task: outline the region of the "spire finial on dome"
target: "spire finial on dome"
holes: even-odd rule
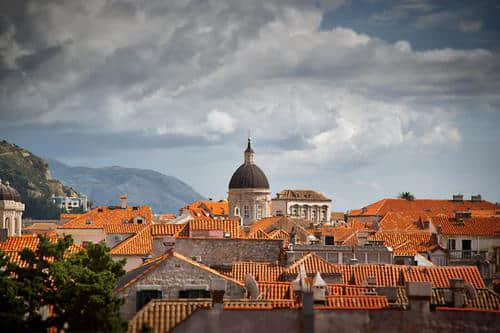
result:
[[[252,138],[248,137],[248,144],[246,149],[244,153],[245,157],[245,163],[248,164],[248,163],[253,164],[255,161],[255,154],[251,146],[251,139]]]

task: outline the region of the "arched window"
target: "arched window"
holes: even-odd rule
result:
[[[239,207],[235,207],[234,210],[234,215],[236,216],[240,216],[240,211]]]
[[[250,217],[250,213],[249,208],[248,206],[244,206],[244,217],[246,218]]]
[[[257,205],[257,219],[263,218],[262,217],[262,207],[261,205]]]

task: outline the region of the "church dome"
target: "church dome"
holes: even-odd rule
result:
[[[245,163],[240,166],[234,173],[231,178],[229,185],[229,189],[245,189],[250,188],[269,189],[269,184],[267,178],[262,170],[256,165],[254,161],[255,154],[251,146],[251,142],[248,138],[248,144],[247,148],[244,153],[245,157]]]
[[[269,189],[269,184],[267,178],[264,173],[257,165],[253,164],[245,163],[238,168],[235,172],[231,178],[229,185],[229,189],[248,188],[260,188]]]
[[[5,184],[0,181],[0,200],[10,200],[12,201],[21,202],[21,198],[19,192],[10,186],[8,182],[5,183]]]

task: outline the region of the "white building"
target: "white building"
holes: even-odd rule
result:
[[[267,178],[264,173],[255,163],[255,153],[252,149],[250,139],[248,139],[248,146],[244,153],[244,162],[234,173],[229,184],[228,200],[229,206],[229,214],[230,218],[239,218],[241,225],[246,226],[253,224],[255,220],[271,216],[270,197],[270,188]]]
[[[52,199],[53,203],[57,205],[61,209],[65,209],[69,212],[76,211],[84,213],[88,210],[88,200],[87,196],[83,195],[79,197],[54,196],[53,194]]]
[[[319,223],[328,223],[331,217],[330,206],[331,200],[320,193],[310,190],[294,190],[286,189],[278,193],[276,197],[272,199],[272,216],[282,215],[300,218],[304,219],[316,224]]]
[[[26,206],[21,202],[21,198],[19,192],[10,186],[8,181],[4,185],[0,179],[0,218],[1,228],[7,230],[7,236],[17,236],[21,235],[22,225],[22,214]]]

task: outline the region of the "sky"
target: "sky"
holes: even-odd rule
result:
[[[120,1],[8,1],[0,1],[0,137],[24,147],[40,156],[54,158],[69,165],[98,167],[114,165],[151,169],[180,178],[208,198],[225,199],[231,174],[242,163],[248,132],[252,137],[256,160],[269,179],[273,195],[285,188],[318,190],[332,199],[332,210],[354,209],[407,190],[419,198],[450,198],[455,192],[468,196],[479,193],[492,202],[500,202],[500,6],[497,1],[361,0],[289,0],[224,1],[220,0]]]

